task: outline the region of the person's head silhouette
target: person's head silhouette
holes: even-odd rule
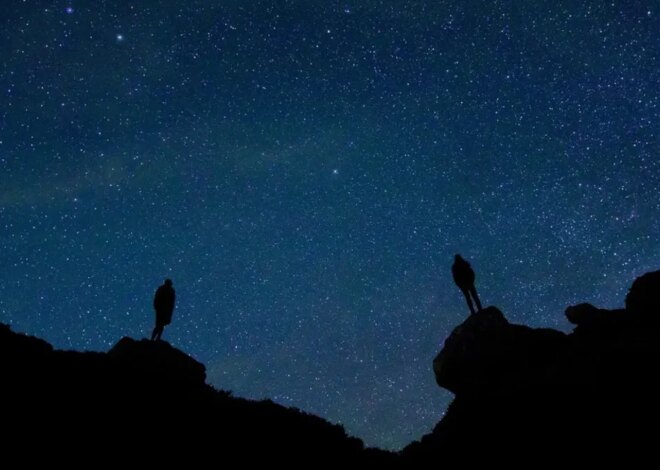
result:
[[[168,286],[171,286],[172,284],[172,280],[168,278],[166,280],[165,278],[164,284]]]

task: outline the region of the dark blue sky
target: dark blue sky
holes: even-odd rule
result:
[[[575,1],[144,1],[136,2],[7,0],[0,23],[0,320],[63,348],[106,350],[122,336],[147,337],[153,326],[152,295],[165,276],[173,278],[178,298],[173,322],[162,337],[207,364],[210,382],[239,396],[273,399],[340,423],[368,444],[397,449],[431,430],[452,397],[435,385],[430,363],[448,333],[468,315],[463,298],[451,279],[452,256],[460,251],[473,265],[483,303],[498,305],[512,322],[569,329],[562,312],[567,305],[587,301],[603,307],[619,307],[634,276],[660,266],[659,52],[660,10],[656,1],[579,2]]]

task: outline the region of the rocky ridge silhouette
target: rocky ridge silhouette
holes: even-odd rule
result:
[[[509,323],[499,309],[490,306],[470,316],[450,334],[432,364],[437,384],[455,393],[455,399],[433,431],[397,454],[364,447],[361,440],[347,435],[342,427],[296,409],[287,409],[268,400],[254,401],[236,398],[205,383],[205,366],[167,343],[123,338],[107,353],[59,351],[41,339],[13,332],[8,326],[0,324],[0,418],[3,425],[7,455],[21,456],[22,462],[85,464],[95,463],[174,464],[199,466],[211,463],[337,465],[347,464],[416,467],[494,463],[525,464],[542,462],[611,462],[618,458],[630,463],[655,457],[655,424],[660,416],[658,401],[660,386],[655,376],[660,358],[660,270],[636,278],[626,298],[624,309],[606,310],[585,303],[566,308],[565,315],[576,326],[570,334]]]
[[[655,458],[655,424],[660,416],[658,401],[660,386],[656,376],[660,362],[660,270],[643,275],[635,280],[626,298],[625,309],[607,310],[584,304],[568,307],[565,313],[570,322],[576,325],[570,334],[548,329],[533,329],[525,326],[510,324],[496,307],[489,307],[469,317],[450,334],[432,364],[437,383],[456,395],[445,415],[432,432],[403,449],[402,456],[407,463],[422,465],[440,461],[466,464],[539,462],[540,456],[566,462],[582,459],[594,463],[625,459],[630,464],[632,459]]]
[[[342,427],[296,409],[286,408],[269,400],[255,401],[233,397],[229,392],[217,390],[205,383],[205,366],[165,342],[122,338],[108,353],[59,351],[41,339],[12,332],[8,326],[0,324],[1,421],[6,435],[5,448],[20,451],[20,455],[43,462],[89,463],[126,462],[169,465],[173,463],[198,466],[216,462],[321,464],[370,461],[387,464],[397,459],[394,453],[365,448],[361,440],[347,435]]]

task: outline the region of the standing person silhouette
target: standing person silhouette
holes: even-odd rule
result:
[[[465,297],[470,310],[471,314],[475,313],[474,307],[472,299],[473,297],[477,307],[477,311],[481,311],[482,307],[474,284],[475,280],[475,274],[469,263],[458,254],[456,254],[454,263],[452,266],[452,273],[454,281],[461,290]]]
[[[160,340],[165,326],[170,324],[175,303],[175,291],[172,286],[172,279],[165,279],[164,284],[158,287],[155,293],[153,304],[156,314],[156,324],[151,337],[151,341]]]

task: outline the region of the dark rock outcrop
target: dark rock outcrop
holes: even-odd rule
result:
[[[509,387],[513,383],[520,385],[528,383],[536,383],[543,378],[539,376],[555,358],[556,351],[562,350],[568,338],[563,333],[549,329],[532,329],[525,326],[510,324],[496,307],[489,307],[472,315],[452,332],[447,339],[443,348],[432,363],[438,385],[456,394],[467,393],[486,393]]]
[[[124,337],[108,352],[108,356],[112,358],[119,364],[140,373],[144,377],[158,378],[160,380],[182,383],[189,383],[193,385],[204,385],[206,378],[206,370],[204,365],[164,341],[151,341],[144,339],[137,341],[128,337]]]
[[[659,321],[658,314],[660,311],[660,271],[656,271],[647,273],[636,279],[633,283],[625,299],[626,309],[629,312],[647,317],[650,321]]]
[[[565,315],[576,327],[571,334],[510,324],[498,309],[490,307],[470,317],[452,332],[432,364],[438,384],[456,394],[455,399],[432,433],[407,447],[402,453],[404,462],[410,465],[430,465],[434,462],[473,463],[521,463],[544,456],[544,460],[566,461],[580,459],[603,463],[615,458],[639,459],[654,457],[656,433],[650,429],[660,420],[659,385],[655,375],[660,362],[660,270],[643,276],[635,280],[626,299],[626,310],[605,310],[586,304],[569,307]]]
[[[600,309],[588,303],[583,303],[574,306],[570,306],[565,310],[565,314],[570,323],[577,325],[586,325],[597,324],[606,320],[609,315],[609,311],[604,309]]]
[[[3,429],[3,448],[20,457],[23,463],[59,463],[92,465],[107,464],[181,465],[185,468],[206,465],[228,466],[234,462],[261,464],[302,464],[314,466],[330,463],[393,464],[397,455],[375,449],[365,449],[361,440],[347,436],[342,427],[298,410],[286,408],[268,400],[254,401],[232,397],[230,392],[218,391],[205,383],[205,369],[203,365],[165,342],[137,341],[124,337],[107,353],[58,351],[42,340],[13,332],[5,325],[0,325],[0,419]]]
[[[660,359],[660,270],[636,279],[626,298],[626,309],[606,310],[585,303],[566,308],[566,317],[576,326],[570,334],[509,323],[501,311],[491,306],[469,317],[452,332],[432,364],[437,383],[457,395],[434,431],[406,447],[399,456],[374,449],[364,449],[361,440],[347,436],[342,427],[297,410],[288,409],[267,400],[258,402],[235,398],[206,384],[204,366],[168,344],[122,338],[108,353],[58,351],[40,339],[14,333],[6,325],[0,325],[0,420],[4,431],[4,449],[21,457],[24,464],[39,462],[77,464],[99,463],[202,466],[217,460],[219,465],[237,461],[247,464],[281,463],[311,466],[348,463],[375,466],[437,467],[442,465],[571,463],[604,464],[624,457],[628,467],[656,457],[657,436],[654,430],[660,418],[660,385],[656,377]]]

